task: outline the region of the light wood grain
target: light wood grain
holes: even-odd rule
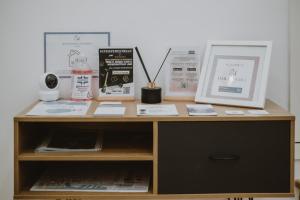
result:
[[[145,161],[149,161],[153,160],[153,155],[151,151],[146,149],[136,149],[138,148],[126,149],[122,148],[118,149],[103,149],[103,151],[97,152],[78,152],[74,153],[70,152],[64,152],[38,153],[31,151],[26,151],[22,153],[18,156],[18,161],[128,161],[139,161],[137,160]]]
[[[156,194],[158,193],[158,122],[156,121],[154,122],[153,123],[153,157],[154,155],[153,164],[153,193]]]
[[[157,195],[150,192],[146,193],[103,193],[71,192],[29,192],[25,191],[15,196],[16,199],[50,199],[55,200],[59,199],[62,200],[73,199],[77,200],[106,199],[122,199],[126,200],[135,199],[151,199],[155,200],[166,199],[178,199],[182,200],[187,199],[212,198],[233,198],[237,197],[246,198],[252,197],[257,198],[271,197],[278,198],[286,198],[295,196],[291,193],[289,194],[283,193],[263,193],[265,194],[257,193],[236,193],[204,194],[187,194],[165,195]]]
[[[20,168],[18,160],[19,150],[19,125],[17,120],[14,120],[14,192],[15,194],[19,192],[20,190],[19,183],[20,185],[20,179],[19,168]]]
[[[97,97],[96,100],[99,101],[131,101],[135,100],[135,97],[131,96],[132,97],[128,96],[130,97],[117,97],[113,96],[111,97],[107,96],[109,97]]]
[[[296,180],[295,183],[296,186],[299,190],[300,188],[300,180]]]
[[[180,96],[165,96],[164,99],[164,101],[194,101],[195,97],[191,97],[190,95],[190,97]]]
[[[124,117],[96,117],[93,114],[99,102],[93,101],[88,111],[87,115],[78,117],[70,116],[59,117],[37,116],[29,116],[23,115],[32,108],[32,105],[14,118],[14,199],[32,199],[73,200],[118,199],[191,199],[207,198],[262,197],[292,197],[294,194],[294,161],[295,117],[283,109],[272,101],[267,101],[265,109],[271,114],[262,116],[240,115],[242,116],[229,116],[224,114],[225,110],[241,110],[245,111],[249,108],[243,108],[224,106],[214,106],[219,116],[205,116],[189,117],[186,109],[186,105],[195,103],[191,101],[164,101],[165,104],[175,104],[179,112],[179,116],[136,116],[136,107],[137,101],[124,101],[123,103],[126,107],[126,112]],[[286,193],[237,193],[215,194],[176,194],[164,195],[158,194],[158,156],[159,152],[158,147],[158,122],[163,121],[210,121],[213,123],[215,121],[265,121],[285,120],[291,122],[290,135],[290,162],[291,166],[290,181],[290,191]],[[22,186],[22,178],[27,179],[41,163],[47,165],[48,161],[60,161],[64,162],[73,161],[78,161],[81,163],[87,161],[134,161],[140,163],[146,161],[152,164],[153,179],[152,184],[148,193],[101,193],[79,192],[29,192],[30,185]],[[40,128],[46,127],[47,128],[56,126],[65,128],[75,126],[85,126],[89,128],[100,127],[108,128],[113,132],[119,132],[123,130],[136,127],[136,131],[141,132],[144,136],[150,133],[150,129],[147,125],[152,125],[152,143],[150,149],[147,145],[137,146],[131,146],[127,148],[118,148],[115,144],[101,152],[69,153],[34,153],[34,146],[29,145],[28,148],[22,149],[23,144],[27,142],[32,130],[35,136],[39,135]],[[21,164],[30,164],[29,169],[30,173],[23,176],[23,172],[28,171],[20,168]],[[27,137],[19,137],[25,133]],[[26,130],[23,125],[28,123]],[[35,131],[35,126],[40,127]],[[148,131],[144,132],[146,126]],[[148,122],[143,124],[139,122]],[[94,122],[90,123],[84,124],[87,122]],[[33,168],[30,168],[31,164]]]
[[[290,162],[290,192],[294,193],[294,180],[295,160],[294,161],[295,157],[295,120],[291,120],[290,131]]]
[[[225,110],[241,110],[246,111],[250,108],[244,108],[225,106],[214,106],[215,109],[219,116],[189,116],[186,109],[186,104],[196,104],[192,101],[164,101],[163,104],[175,104],[179,113],[179,116],[136,116],[136,104],[141,103],[137,101],[124,101],[123,104],[126,108],[125,116],[119,117],[110,117],[94,116],[93,114],[99,102],[93,101],[91,106],[87,115],[81,116],[65,116],[61,117],[53,116],[28,116],[24,115],[33,107],[31,106],[20,114],[14,117],[20,121],[50,122],[58,121],[65,122],[111,122],[118,121],[122,122],[137,121],[196,121],[246,121],[275,120],[291,120],[295,119],[295,117],[270,100],[267,100],[265,110],[271,114],[259,116],[248,115],[250,114],[235,116],[225,114]]]

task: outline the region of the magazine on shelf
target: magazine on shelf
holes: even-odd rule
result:
[[[35,151],[40,153],[45,152],[82,152],[101,151],[102,147],[102,143],[103,137],[101,132],[91,131],[86,130],[83,132],[78,132],[63,134],[52,133],[43,141],[41,145],[37,147]]]
[[[31,187],[30,191],[57,191],[80,192],[148,192],[149,183],[150,179],[149,174],[147,174],[143,171],[135,170],[137,169],[129,170],[100,169],[94,168],[86,168],[78,169],[72,167],[72,171],[68,168],[61,167],[59,168],[49,169],[45,171],[38,181]]]

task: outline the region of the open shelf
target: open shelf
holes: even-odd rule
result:
[[[31,200],[35,199],[38,200],[42,199],[47,200],[78,200],[97,200],[101,199],[110,200],[108,199],[114,200],[118,200],[123,199],[130,200],[153,199],[157,199],[157,195],[153,194],[154,193],[150,190],[149,192],[139,193],[110,193],[88,192],[38,192],[22,191],[19,193],[15,195],[15,199],[26,199]]]
[[[111,196],[118,197],[118,196],[123,198],[126,197],[130,197],[149,196],[149,197],[153,196],[153,194],[152,190],[150,190],[147,192],[132,192],[128,193],[124,192],[121,193],[117,192],[74,192],[47,192],[47,194],[44,193],[46,192],[34,192],[26,190],[22,191],[15,197],[20,196],[26,196],[30,197],[30,196],[34,197],[35,195],[36,197],[45,196],[46,194],[45,200],[47,197],[52,198],[60,198],[76,196],[77,197],[109,197]]]
[[[66,196],[68,198],[72,196],[76,197],[83,196],[87,197],[92,196],[96,197],[113,196],[140,196],[151,195],[153,194],[152,183],[152,161],[105,161],[63,162],[47,161],[45,162],[35,161],[32,162],[24,162],[20,163],[20,173],[27,174],[21,179],[20,192],[16,196],[24,197],[45,196],[54,198],[59,196],[60,197]],[[116,174],[121,174],[125,171],[130,178],[132,176],[128,174],[137,173],[143,176],[149,176],[149,188],[147,192],[101,192],[79,191],[31,191],[32,186],[48,171],[55,172],[50,175],[51,182],[55,183],[59,182],[63,180],[67,182],[71,179],[62,177],[66,174],[70,174],[74,175],[74,180],[81,180],[81,177],[97,177],[101,180],[103,174],[106,178]],[[130,182],[130,181],[125,185],[125,189]],[[89,178],[87,179],[89,182]]]
[[[20,130],[22,131],[20,149],[19,153],[17,157],[18,161],[94,161],[120,161],[124,160],[133,161],[153,161],[153,135],[152,123],[75,123],[37,123],[31,122],[33,123],[25,123],[20,125]],[[35,150],[50,133],[55,134],[59,137],[67,134],[71,135],[78,131],[83,132],[82,137],[94,131],[102,133],[103,137],[102,151],[90,152],[36,152]]]

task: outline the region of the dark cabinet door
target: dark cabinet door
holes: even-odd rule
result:
[[[159,133],[158,142],[158,192],[161,194],[192,194],[215,193],[288,193],[290,190],[290,121],[248,121],[246,122],[160,122],[158,128]]]

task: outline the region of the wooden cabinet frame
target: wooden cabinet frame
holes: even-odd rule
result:
[[[295,117],[281,108],[271,101],[267,101],[266,110],[271,114],[260,116],[247,115],[237,116],[224,115],[224,110],[231,109],[248,110],[245,108],[240,108],[220,106],[214,106],[216,111],[218,112],[218,116],[205,116],[189,117],[186,111],[185,105],[193,102],[170,102],[163,103],[175,103],[179,113],[179,116],[162,116],[158,117],[142,116],[136,116],[136,106],[137,102],[123,102],[127,108],[125,116],[121,117],[95,117],[93,113],[99,102],[93,102],[86,116],[76,117],[72,116],[60,117],[30,116],[24,115],[31,107],[22,112],[14,118],[14,199],[36,199],[69,200],[111,199],[185,199],[208,198],[252,197],[290,197],[294,196],[294,165]],[[158,172],[158,139],[159,131],[158,122],[183,122],[188,121],[193,122],[208,121],[213,123],[215,121],[228,121],[232,122],[239,121],[283,121],[290,121],[290,132],[285,134],[290,134],[290,191],[286,193],[233,193],[211,194],[158,194],[158,185],[159,181]],[[151,190],[147,193],[101,193],[79,192],[32,192],[24,186],[23,182],[30,179],[34,179],[33,174],[30,170],[39,169],[40,165],[46,165],[51,162],[86,162],[90,161],[101,162],[112,161],[143,162],[147,162],[151,163],[152,173],[152,179]],[[114,152],[103,152],[96,155],[87,153],[71,155],[68,153],[58,153],[60,154],[50,153],[44,154],[31,151],[24,151],[23,146],[31,140],[23,136],[37,127],[43,128],[44,125],[51,126],[51,124],[74,124],[82,124],[89,123],[96,124],[106,123],[110,124],[117,123],[129,123],[134,124],[145,123],[152,127],[152,150],[148,151],[141,151],[138,149],[135,151],[130,151],[123,153],[117,150]],[[37,135],[39,130],[35,130]]]

